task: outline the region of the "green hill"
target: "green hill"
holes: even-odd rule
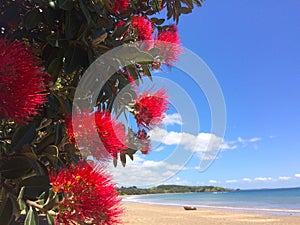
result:
[[[118,191],[120,195],[133,195],[150,194],[171,193],[178,193],[199,192],[223,192],[234,191],[233,189],[223,188],[224,187],[210,186],[194,186],[174,185],[160,185],[155,187],[149,188],[137,188],[136,186],[128,187],[124,187],[118,188]]]

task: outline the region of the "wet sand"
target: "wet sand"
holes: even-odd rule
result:
[[[145,204],[128,202],[123,202],[125,212],[125,216],[123,218],[124,224],[133,225],[203,225],[246,225],[250,224],[263,225],[300,225],[300,216],[283,216],[255,213],[224,211],[218,209],[214,210],[210,209],[198,209],[194,211],[187,211],[180,207]]]

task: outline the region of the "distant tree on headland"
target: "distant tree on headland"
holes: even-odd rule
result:
[[[151,194],[172,193],[178,193],[199,192],[224,192],[233,191],[235,190],[216,186],[194,186],[174,185],[160,185],[155,187],[149,188],[137,188],[136,186],[128,187],[122,187],[117,189],[120,195],[134,195]]]

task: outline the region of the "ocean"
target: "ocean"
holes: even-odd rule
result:
[[[216,192],[206,193],[202,192],[198,193],[187,193],[165,194],[158,194],[135,196],[127,196],[123,198],[123,201],[128,202],[135,202],[165,205],[170,205],[177,206],[190,205],[199,208],[209,209],[210,208],[233,211],[241,211],[262,213],[282,215],[289,215],[300,216],[300,188],[286,188],[282,189],[271,189],[249,190],[243,190],[231,192]]]

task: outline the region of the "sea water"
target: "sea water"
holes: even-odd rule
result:
[[[169,194],[156,194],[136,196],[128,196],[122,199],[125,201],[138,202],[145,203],[180,206],[187,205],[194,206],[198,208],[209,208],[238,211],[247,211],[265,213],[284,215],[293,215],[300,216],[300,188],[286,188],[282,189],[271,189],[249,190],[244,190],[229,192],[185,193]]]

